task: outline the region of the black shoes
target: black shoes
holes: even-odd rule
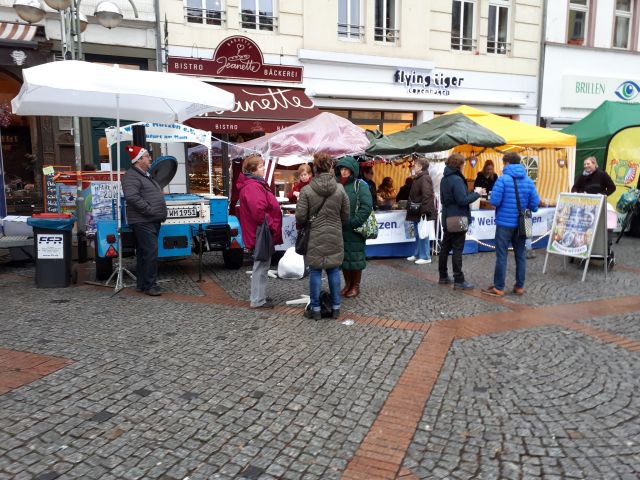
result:
[[[454,289],[461,290],[470,290],[474,288],[474,286],[468,282],[466,281],[458,283],[454,283]]]
[[[162,293],[159,287],[152,287],[151,289],[144,291],[145,294],[151,296],[161,296],[162,294]]]
[[[319,311],[309,310],[305,310],[304,315],[305,318],[309,319],[320,320],[321,318],[321,312]]]
[[[263,304],[256,306],[251,306],[251,308],[256,309],[273,309],[275,305],[274,304],[273,302],[268,299]]]
[[[439,278],[438,284],[443,285],[448,285],[453,283],[453,280],[449,277]]]
[[[333,309],[331,318],[335,320],[339,319],[340,315],[340,309]]]

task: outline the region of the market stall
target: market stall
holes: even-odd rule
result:
[[[576,152],[577,159],[575,167],[575,176],[581,175],[583,167],[583,160],[590,156],[596,157],[600,168],[607,171],[618,188],[608,199],[610,205],[615,206],[620,196],[626,189],[621,187],[636,187],[640,176],[640,103],[631,103],[606,101],[584,118],[563,130],[567,134],[575,135],[577,139]]]

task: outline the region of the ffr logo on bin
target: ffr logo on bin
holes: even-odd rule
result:
[[[64,247],[63,243],[64,237],[62,234],[37,234],[37,259],[64,259]]]
[[[62,245],[62,237],[60,236],[40,236],[38,240],[39,240],[39,245],[40,245],[44,244],[53,246],[54,245]]]

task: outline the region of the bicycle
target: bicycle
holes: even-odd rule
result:
[[[633,205],[626,214],[622,222],[621,229],[616,238],[616,244],[618,244],[620,240],[626,231],[630,229],[633,219],[636,215],[640,215],[640,198],[638,198]],[[630,190],[632,187],[628,186],[624,187]]]

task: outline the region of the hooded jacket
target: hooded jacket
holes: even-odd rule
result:
[[[351,171],[351,175],[343,186],[346,193],[349,199],[350,207],[349,222],[342,227],[342,232],[344,243],[344,260],[341,268],[347,270],[362,270],[366,267],[365,240],[363,236],[353,230],[353,229],[361,226],[367,219],[373,210],[373,204],[371,194],[367,184],[364,180],[358,179],[359,171],[358,163],[353,157],[347,156],[340,159],[335,168],[338,183],[340,178],[340,167],[346,167]]]
[[[338,184],[333,174],[326,172],[314,177],[308,185],[301,189],[296,210],[296,223],[303,224],[315,215],[315,218],[311,224],[309,234],[309,242],[305,261],[309,266],[319,269],[327,269],[339,267],[343,263],[344,253],[342,230],[342,225],[349,222],[349,200],[342,185]]]
[[[469,204],[478,199],[480,195],[475,192],[468,192],[466,181],[460,170],[445,165],[443,177],[440,184],[440,193],[443,219],[455,216],[467,216],[471,224],[471,216]],[[446,225],[445,220],[442,224]]]
[[[269,188],[268,184],[262,179],[241,174],[238,178],[237,185],[239,192],[239,206],[236,211],[238,216],[241,228],[242,237],[246,249],[252,250],[255,246],[255,236],[257,227],[262,224],[266,215],[274,246],[282,243],[282,214],[277,200]]]
[[[527,176],[525,168],[520,164],[507,164],[503,171],[503,175],[498,178],[491,192],[490,203],[496,207],[496,225],[501,227],[514,228],[518,227],[518,211],[515,192],[514,181],[517,182],[517,185],[521,209],[528,209],[534,212],[537,211],[540,200],[533,181]]]
[[[160,185],[149,175],[133,165],[126,173],[122,181],[122,187],[126,203],[126,208],[127,224],[131,225],[143,223],[164,222],[167,217],[167,208],[164,194]]]

